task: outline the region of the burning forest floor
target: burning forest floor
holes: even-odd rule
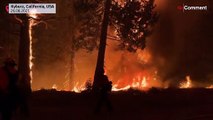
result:
[[[86,92],[78,93],[70,92],[66,92],[51,90],[42,90],[33,92],[32,96],[29,103],[30,113],[30,120],[213,120],[213,89],[194,89],[166,89],[162,90],[158,89],[152,89],[146,92],[136,91],[138,90],[133,90],[114,92],[111,93],[110,98],[112,104],[114,108],[112,112],[108,112],[105,105],[102,107],[102,111],[99,113],[94,113],[94,109],[97,103],[97,95],[96,98],[93,94]]]

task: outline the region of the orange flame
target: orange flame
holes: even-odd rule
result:
[[[52,87],[52,89],[53,89],[57,90],[58,88],[56,84],[55,83]]]
[[[131,77],[127,75],[123,77],[124,78],[119,80],[113,85],[112,90],[113,91],[123,91],[127,90],[131,88],[145,91],[153,87],[156,87],[157,79],[155,76],[156,75],[151,75],[150,73],[140,72],[139,73],[134,75],[131,80]],[[154,74],[157,74],[157,71],[155,71]]]
[[[85,83],[83,84],[79,84],[79,82],[76,82],[76,83],[71,91],[78,93],[79,93],[85,90],[86,88],[85,87]]]
[[[33,75],[32,70],[33,64],[32,59],[34,58],[33,55],[32,50],[33,52],[32,47],[32,40],[33,42],[32,33],[32,28],[36,23],[37,22],[33,19],[30,19],[29,24],[29,35],[30,43],[30,47],[29,52],[30,50],[29,63],[30,70],[31,84],[32,84],[33,79]],[[37,18],[37,14],[36,16],[35,12],[33,12],[29,14],[28,15],[33,18]]]
[[[213,85],[209,85],[211,86],[207,86],[206,89],[213,89]]]
[[[180,84],[180,88],[191,88],[192,86],[192,85],[191,81],[190,76],[186,76],[186,81],[185,81],[181,83]]]

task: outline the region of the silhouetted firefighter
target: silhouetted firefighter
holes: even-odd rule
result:
[[[11,120],[13,113],[16,109],[18,104],[18,89],[17,85],[18,79],[18,72],[15,67],[16,67],[16,64],[14,60],[10,58],[9,58],[4,62],[4,66],[0,68],[0,107],[1,115],[3,120]]]
[[[108,111],[112,111],[112,107],[109,97],[109,93],[111,92],[112,86],[112,82],[110,81],[109,80],[107,76],[105,75],[104,75],[99,79],[102,81],[100,87],[101,85],[100,89],[100,93],[97,105],[95,111],[96,112],[100,112],[101,109],[103,105],[107,105],[106,106],[108,110]]]

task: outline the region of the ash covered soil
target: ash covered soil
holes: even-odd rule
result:
[[[147,92],[141,92],[136,90],[132,90],[120,92],[112,92],[109,97],[114,108],[112,112],[108,112],[106,106],[103,106],[101,111],[99,113],[95,113],[94,110],[97,103],[97,96],[90,93],[85,92],[81,93],[65,92],[50,90],[42,90],[34,92],[31,97],[29,104],[30,112],[30,120],[213,120],[213,89],[169,89],[161,90],[157,89],[153,89]]]

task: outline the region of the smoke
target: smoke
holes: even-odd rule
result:
[[[160,0],[157,3],[157,9],[160,14],[160,19],[158,23],[155,28],[154,33],[148,42],[148,48],[152,55],[152,64],[159,70],[159,75],[163,81],[170,81],[171,85],[175,85],[185,78],[185,76],[190,75],[192,80],[197,83],[201,83],[203,84],[208,83],[212,83],[213,65],[212,61],[213,59],[213,49],[212,51],[213,44],[212,40],[213,36],[212,34],[213,30],[212,29],[213,25],[211,21],[213,20],[212,12],[211,8],[213,3],[207,0],[177,0],[173,1],[169,0],[163,0],[162,4]],[[184,12],[177,10],[177,6],[182,5],[182,4],[195,5],[208,5],[208,11],[186,11]]]

